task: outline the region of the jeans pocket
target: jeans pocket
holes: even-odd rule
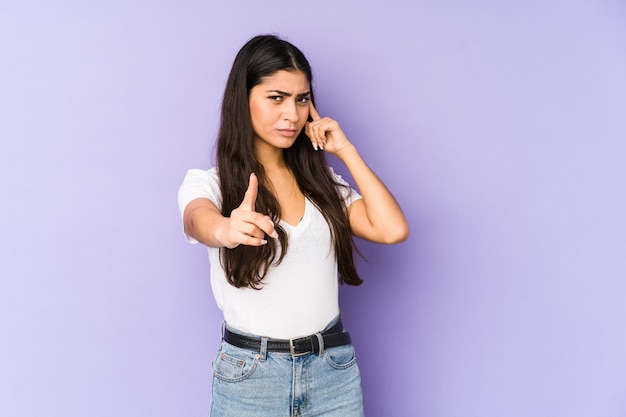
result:
[[[327,362],[332,368],[340,370],[346,369],[352,366],[356,363],[356,359],[354,347],[350,344],[341,346],[329,348],[325,351],[324,356]]]
[[[259,358],[258,355],[251,351],[239,348],[223,343],[216,358],[213,362],[213,371],[214,377],[226,382],[239,382],[248,378],[253,374],[257,367]]]

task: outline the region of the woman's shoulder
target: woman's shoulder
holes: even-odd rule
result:
[[[346,206],[350,206],[353,202],[362,198],[362,196],[351,186],[349,182],[345,179],[330,166],[328,168],[331,175],[341,196],[345,202]]]
[[[200,169],[194,168],[188,170],[185,176],[179,192],[187,195],[191,195],[195,196],[199,194],[207,193],[217,197],[220,193],[220,182],[217,167],[206,169]]]
[[[180,186],[178,195],[181,212],[189,202],[197,198],[206,198],[210,200],[218,207],[221,203],[221,197],[219,177],[217,168],[203,169],[198,169],[194,168],[188,170],[181,186]]]
[[[342,177],[342,175],[336,172],[335,171],[332,166],[328,166],[328,169],[331,176],[335,182],[340,184],[341,185],[345,186],[349,186],[348,182]]]

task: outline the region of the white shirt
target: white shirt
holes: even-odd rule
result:
[[[229,284],[220,263],[219,248],[208,248],[212,289],[217,305],[223,312],[225,321],[232,327],[247,333],[274,338],[286,339],[313,334],[321,330],[339,313],[338,298],[338,270],[329,227],[321,212],[307,198],[303,217],[297,225],[290,225],[281,221],[280,226],[288,233],[289,247],[280,265],[270,267],[262,282],[262,289],[237,288]],[[196,169],[189,170],[179,191],[178,199],[181,216],[188,203],[197,198],[208,198],[220,209],[221,205],[221,194],[216,167],[207,171]],[[341,187],[340,190],[347,206],[361,197],[354,189]],[[336,180],[347,185],[345,181],[331,170]],[[187,236],[188,242],[197,243],[195,239]]]

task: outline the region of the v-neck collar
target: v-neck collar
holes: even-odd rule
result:
[[[310,221],[310,212],[311,208],[310,205],[312,204],[305,196],[305,206],[303,215],[299,222],[295,225],[292,225],[282,220],[280,221],[280,225],[288,231],[291,236],[299,235],[309,225]]]

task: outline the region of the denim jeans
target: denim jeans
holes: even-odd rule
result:
[[[263,352],[239,348],[222,341],[217,357],[213,362],[213,379],[211,417],[291,417],[299,416],[360,417],[364,415],[362,401],[361,380],[353,346],[347,345],[329,348],[319,353],[313,353],[293,358],[290,353]],[[335,324],[335,319],[327,328]]]

